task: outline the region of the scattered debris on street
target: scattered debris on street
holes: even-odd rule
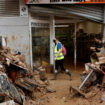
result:
[[[10,49],[10,48],[5,47],[0,49],[0,105],[33,105],[44,105],[44,103],[40,100],[36,98],[36,93],[39,92],[39,97],[46,94],[48,92],[53,92],[53,90],[47,88],[47,85],[49,85],[49,81],[47,79],[45,70],[42,66],[39,71],[35,72],[25,63],[25,59],[24,55],[23,55],[19,52],[15,52],[15,51]]]
[[[86,70],[81,74],[81,78],[82,84],[81,82],[80,86],[70,86],[70,96],[73,97],[77,95],[81,95],[82,96],[86,99],[90,100],[94,100],[96,95],[96,98],[98,95],[98,97],[97,101],[98,99],[100,103],[103,103],[105,100],[105,92],[104,94],[105,88],[105,57],[103,56],[104,57],[100,56],[102,57],[98,57],[99,61],[94,63],[87,63],[86,66]]]

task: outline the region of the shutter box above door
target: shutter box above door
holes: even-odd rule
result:
[[[75,4],[64,4],[60,5],[38,5],[40,6],[36,5],[38,6],[34,5],[31,5],[29,10],[32,12],[36,12],[37,14],[37,12],[46,14],[50,13],[49,14],[57,15],[62,14],[62,16],[65,15],[69,15],[67,16],[72,15],[70,16],[74,15],[78,17],[78,16],[82,18],[84,18],[98,22],[103,23],[104,17],[104,5],[102,4],[96,4],[98,5],[93,4],[85,5],[86,4],[81,5],[77,4],[79,5]]]

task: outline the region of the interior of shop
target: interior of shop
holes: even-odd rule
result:
[[[101,37],[102,40],[102,25],[98,23],[91,21],[89,21],[89,20],[74,16],[68,17],[61,17],[55,16],[55,36],[59,36],[62,43],[66,47],[67,51],[67,55],[65,57],[65,64],[69,65],[69,64],[74,66],[74,60],[76,59],[76,64],[78,65],[82,64],[86,62],[89,62],[90,58],[90,47],[95,45],[95,41],[94,38]],[[35,24],[35,28],[33,24],[31,29],[32,31],[32,45],[33,57],[33,61],[36,64],[40,62],[40,66],[42,63],[42,61],[44,61],[48,63],[50,62],[50,33],[49,24],[47,23],[42,23],[44,24],[38,23],[39,24]],[[76,42],[74,41],[75,39],[76,37]],[[76,51],[76,55],[75,54]],[[76,58],[74,57],[76,56]],[[36,26],[37,25],[37,28]]]
[[[94,38],[100,38],[102,40],[103,35],[102,34],[102,25],[98,23],[92,21],[86,20],[82,20],[84,21],[78,22],[76,24],[76,30],[75,28],[75,23],[69,22],[71,23],[68,23],[65,21],[66,23],[62,22],[64,23],[59,23],[58,25],[58,22],[55,26],[55,36],[59,36],[62,43],[66,47],[67,51],[67,55],[65,56],[65,60],[68,64],[68,62],[72,64],[74,63],[74,59],[75,49],[74,45],[76,44],[76,53],[77,65],[81,63],[89,62],[90,60],[90,47],[95,45],[95,41]],[[66,20],[69,18],[65,18],[63,19],[59,17],[56,17],[56,21],[58,18],[60,22],[61,19],[61,21]],[[74,42],[75,32],[76,31],[76,43]]]

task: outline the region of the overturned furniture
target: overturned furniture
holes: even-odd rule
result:
[[[82,82],[80,86],[78,87],[70,86],[70,96],[72,97],[78,94],[82,95],[83,97],[88,98],[88,96],[87,91],[89,87],[90,89],[90,87],[95,85],[98,84],[102,84],[104,75],[101,70],[101,68],[99,68],[96,66],[89,65],[89,66],[91,69],[92,70],[88,73],[89,74],[85,76],[84,79],[82,77]]]

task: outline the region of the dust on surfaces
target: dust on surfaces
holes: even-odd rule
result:
[[[27,45],[23,45],[23,46],[27,51],[29,48],[29,46]]]
[[[15,35],[12,35],[12,39],[14,42],[15,39]]]
[[[30,51],[28,51],[28,56],[30,56]]]

